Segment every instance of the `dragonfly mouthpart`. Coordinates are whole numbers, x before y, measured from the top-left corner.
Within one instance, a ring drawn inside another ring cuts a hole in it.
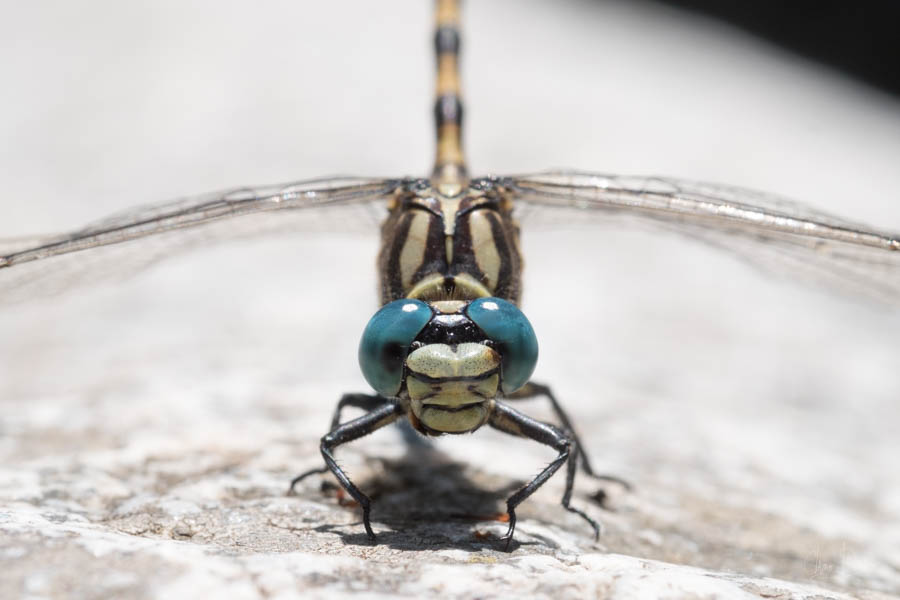
[[[485,423],[489,415],[489,404],[499,393],[501,356],[494,350],[483,344],[470,342],[451,346],[446,344],[428,344],[413,351],[406,360],[408,373],[406,383],[412,412],[427,432],[446,433],[461,433],[473,431]]]

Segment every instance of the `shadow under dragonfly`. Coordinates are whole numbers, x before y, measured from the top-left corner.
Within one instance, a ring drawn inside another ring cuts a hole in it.
[[[526,483],[525,479],[507,479],[487,472],[468,462],[456,461],[406,426],[402,426],[406,452],[399,459],[378,459],[379,464],[369,475],[360,477],[356,482],[372,500],[372,519],[378,526],[376,544],[399,550],[446,549],[481,550],[485,548],[501,550],[505,547],[506,515],[506,499]],[[337,533],[346,545],[371,545],[359,519],[351,525],[325,524],[312,528],[316,531]],[[322,476],[322,492],[332,498],[336,496],[345,509],[360,512],[358,507],[327,474]],[[524,536],[520,528],[509,549],[531,545],[557,546],[553,541],[534,534]],[[523,503],[519,508],[520,518],[541,518],[545,504],[531,501]],[[599,502],[602,496],[582,487],[580,503]],[[593,538],[585,530],[586,541]],[[566,514],[560,505],[559,516]],[[590,499],[584,497],[585,492],[590,492]]]

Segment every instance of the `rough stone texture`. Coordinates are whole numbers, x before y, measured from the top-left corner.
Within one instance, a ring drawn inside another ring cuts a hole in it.
[[[633,494],[580,477],[573,502],[604,523],[604,535],[596,544],[580,519],[559,507],[559,476],[523,505],[513,552],[501,551],[503,498],[553,456],[546,449],[488,431],[407,448],[394,427],[341,450],[340,459],[376,501],[373,515],[379,546],[364,540],[357,507],[342,505],[327,477],[312,477],[288,498],[286,484],[295,473],[318,466],[317,441],[341,392],[366,389],[354,363],[357,338],[373,309],[375,234],[238,241],[171,259],[117,285],[81,286],[65,296],[2,308],[0,330],[0,596],[30,598],[271,597],[395,596],[605,598],[885,598],[900,595],[899,316],[878,307],[761,277],[743,263],[678,239],[619,229],[541,233],[526,226],[526,309],[542,341],[537,378],[552,383],[571,412],[599,469],[633,482]],[[6,90],[2,115],[5,196],[0,236],[64,228],[133,204],[230,185],[343,172],[422,173],[430,157],[428,7],[424,2],[228,8],[215,4],[172,2],[152,9],[60,4],[48,12],[26,4],[0,28],[31,60],[25,69],[9,52],[1,58]],[[506,173],[559,165],[625,172],[656,172],[737,183],[786,193],[837,212],[899,229],[900,129],[897,104],[734,35],[629,4],[472,3],[466,18],[467,143],[474,166]],[[531,400],[521,408],[547,418],[547,406]],[[609,510],[593,499],[604,488]]]

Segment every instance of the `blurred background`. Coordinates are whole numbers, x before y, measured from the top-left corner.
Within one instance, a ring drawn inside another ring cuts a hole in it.
[[[710,1],[706,0],[658,0],[663,4],[684,9],[695,15],[703,15],[734,26],[785,49],[828,66],[846,75],[895,95],[900,92],[900,76],[897,68],[900,55],[900,41],[894,33],[894,24],[900,16],[900,7],[895,3],[878,0],[866,0],[850,4],[839,2],[817,2],[810,0],[787,3],[765,0],[758,2],[743,0]]]
[[[893,462],[900,451],[900,355],[897,311],[762,274],[745,263],[683,239],[608,227],[596,231],[522,232],[526,263],[524,308],[542,340],[537,377],[553,384],[581,427],[599,467],[657,491],[668,509],[689,511],[690,498],[705,496],[779,517],[851,544],[865,565],[883,565],[888,548],[900,547],[900,485]],[[92,1],[9,4],[2,25],[0,120],[0,237],[69,229],[134,205],[223,188],[338,174],[425,175],[433,161],[431,3],[162,1],[146,4]],[[613,173],[667,175],[765,189],[888,230],[900,230],[900,103],[897,98],[897,41],[888,3],[831,10],[832,3],[497,1],[467,2],[463,9],[464,141],[471,169],[478,176],[568,167]],[[158,452],[252,452],[267,444],[285,448],[275,471],[306,468],[339,393],[366,389],[354,358],[359,334],[376,307],[374,263],[378,231],[345,233],[224,243],[163,262],[135,277],[1,309],[0,318],[0,415],[2,461],[35,464],[74,452],[90,465],[90,450],[139,447]],[[440,440],[461,461],[499,452],[505,439]],[[527,447],[489,468],[514,478],[532,472],[543,451]],[[864,575],[837,559],[833,571],[807,573],[811,579],[851,582]],[[887,568],[878,585],[887,590],[898,579]]]

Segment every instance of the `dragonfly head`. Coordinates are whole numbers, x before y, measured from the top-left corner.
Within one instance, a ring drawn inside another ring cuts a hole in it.
[[[516,306],[504,300],[490,297],[469,301],[436,301],[428,303],[415,299],[397,300],[382,307],[372,318],[364,331],[359,350],[360,366],[367,381],[382,397],[408,397],[414,425],[425,433],[462,433],[472,431],[487,422],[492,400],[501,393],[509,394],[526,384],[534,368],[538,351],[536,338],[530,323]]]

